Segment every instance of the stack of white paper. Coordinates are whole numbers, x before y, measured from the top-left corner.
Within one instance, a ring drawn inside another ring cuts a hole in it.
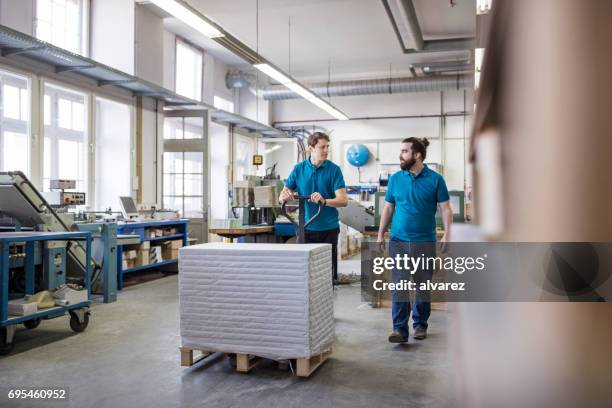
[[[276,359],[305,358],[330,350],[334,338],[333,294],[331,274],[331,244],[236,244],[210,243],[181,248],[179,255],[180,326],[182,345],[190,348],[233,353],[245,353]]]

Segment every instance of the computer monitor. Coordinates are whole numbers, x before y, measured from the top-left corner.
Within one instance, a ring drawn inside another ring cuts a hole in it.
[[[126,219],[137,218],[139,215],[135,202],[133,198],[129,196],[121,196],[119,197],[122,210],[123,214]]]

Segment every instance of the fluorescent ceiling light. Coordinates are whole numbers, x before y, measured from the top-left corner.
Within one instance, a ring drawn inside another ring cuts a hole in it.
[[[268,63],[259,63],[254,65],[254,67],[276,81],[288,88],[302,97],[325,111],[339,120],[348,120],[349,118],[344,114],[335,108],[308,89],[296,82],[286,75]]]
[[[266,63],[262,63],[258,64],[254,64],[254,67],[268,76],[275,80],[281,84],[285,85],[293,82],[291,79],[275,68],[270,65]]]
[[[315,94],[301,85],[297,83],[293,82],[285,84],[284,85],[291,90],[305,99],[309,100],[318,98]]]
[[[309,103],[310,102],[322,109],[339,120],[348,120],[349,118],[344,114],[335,108],[325,101],[319,98],[315,98],[317,99],[309,99]]]
[[[199,32],[210,38],[222,37],[225,35],[218,29],[200,15],[192,10],[191,8],[184,5],[183,2],[174,0],[149,0],[154,4]]]

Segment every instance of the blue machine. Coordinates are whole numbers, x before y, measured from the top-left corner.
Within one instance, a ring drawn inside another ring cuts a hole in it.
[[[365,145],[361,144],[354,144],[348,147],[346,158],[348,162],[352,165],[356,167],[360,167],[364,165],[368,162],[369,158],[369,151]]]
[[[17,325],[22,324],[28,329],[32,329],[38,326],[42,319],[49,319],[62,316],[69,312],[70,316],[70,326],[74,332],[81,332],[85,330],[89,321],[89,307],[91,303],[91,242],[92,238],[90,232],[33,232],[12,232],[0,233],[0,354],[6,354],[10,352],[14,344],[13,340]],[[9,298],[18,298],[35,293],[35,276],[36,246],[43,247],[45,243],[53,242],[53,246],[44,250],[52,251],[50,261],[53,265],[51,269],[51,276],[47,278],[47,284],[65,283],[65,269],[61,266],[65,264],[65,247],[71,242],[84,241],[85,265],[84,287],[87,292],[87,300],[64,306],[56,306],[21,316],[9,316]],[[11,257],[10,250],[18,246],[25,246],[24,268],[25,278],[23,293],[9,293],[9,280],[11,268]],[[64,252],[58,251],[62,245],[57,242],[63,242]]]

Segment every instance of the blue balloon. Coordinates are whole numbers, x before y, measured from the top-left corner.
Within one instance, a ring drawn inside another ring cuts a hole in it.
[[[369,159],[369,151],[365,145],[361,144],[354,144],[348,147],[346,158],[348,162],[352,165],[356,167],[360,167],[367,163]]]

